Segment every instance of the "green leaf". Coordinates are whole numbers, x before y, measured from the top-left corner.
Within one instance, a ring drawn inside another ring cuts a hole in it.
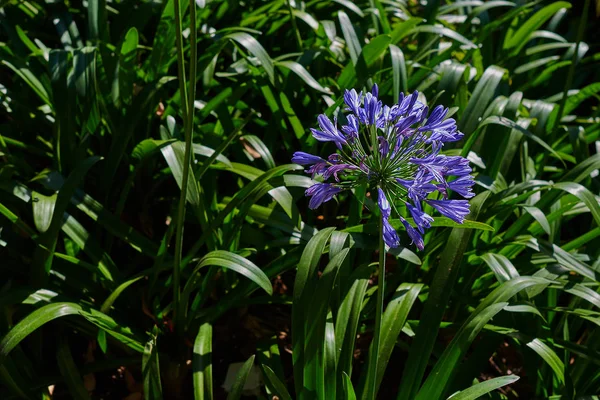
[[[300,64],[296,62],[292,61],[275,61],[275,66],[283,67],[292,71],[302,79],[306,84],[312,88],[325,94],[332,94],[331,90],[320,85],[314,77]]]
[[[200,259],[197,265],[191,273],[192,276],[198,273],[200,269],[208,265],[221,267],[230,269],[248,278],[264,290],[270,295],[273,293],[272,285],[269,279],[261,269],[253,263],[245,258],[230,252],[221,250],[217,250],[209,253]],[[185,304],[184,299],[188,299],[195,287],[196,281],[190,278],[185,285],[182,296],[182,304]]]
[[[524,206],[523,208],[538,222],[543,229],[546,234],[550,235],[551,233],[550,225],[545,215],[539,208],[532,206]]]
[[[293,400],[289,393],[287,389],[270,367],[266,365],[262,365],[263,369],[265,373],[265,378],[271,385],[275,392],[273,393],[276,395],[282,400]]]
[[[462,357],[472,342],[484,326],[491,319],[505,307],[509,303],[499,302],[482,309],[478,308],[479,309],[472,313],[468,320],[460,329],[452,341],[443,353],[431,372],[429,376],[418,393],[416,400],[420,400],[437,398],[441,398],[452,375],[456,372],[456,368]]]
[[[499,282],[502,283],[510,280],[519,276],[518,272],[510,260],[506,257],[504,255],[492,253],[487,253],[481,256],[481,258],[490,268],[493,272]]]
[[[192,360],[193,374],[194,396],[195,400],[213,400],[212,377],[212,325],[208,322],[201,325],[194,342],[193,358]]]
[[[57,195],[47,196],[41,194],[34,191],[31,195],[32,199],[33,216],[35,225],[37,229],[40,233],[45,233],[49,228],[51,223],[55,205],[57,199]]]
[[[600,226],[600,205],[598,201],[592,192],[588,189],[582,185],[577,183],[571,182],[560,182],[553,185],[552,187],[558,189],[563,190],[575,196],[581,200],[589,209],[593,217],[596,222],[596,224]]]
[[[325,329],[324,342],[322,356],[319,357],[318,378],[318,393],[322,399],[333,399],[338,397],[336,395],[337,363],[336,357],[337,349],[335,338],[335,332],[334,325],[331,321],[331,313],[329,313],[328,322],[326,322]],[[321,375],[323,377],[322,382],[320,379]]]
[[[275,168],[276,165],[274,160],[269,149],[260,138],[254,135],[245,135],[239,138],[243,141],[245,145],[251,147],[253,151],[257,153],[262,158],[266,165],[268,169]]]
[[[424,20],[422,18],[414,17],[410,17],[409,19],[398,24],[396,26],[391,33],[391,43],[396,45],[405,37],[411,33],[415,26],[416,26]]]
[[[38,96],[42,101],[48,105],[52,104],[46,88],[40,81],[32,71],[23,63],[21,63],[17,60],[11,60],[7,58],[0,60],[0,64],[5,65],[15,72]]]
[[[181,190],[183,178],[183,164],[185,148],[185,142],[179,141],[167,146],[161,147],[160,149],[171,170],[171,172]],[[200,201],[200,194],[194,177],[188,181],[186,198],[189,203],[193,205],[198,205]]]
[[[293,291],[294,300],[292,304],[292,344],[293,352],[292,354],[296,392],[297,397],[304,390],[303,379],[305,361],[304,347],[306,342],[305,323],[308,316],[308,307],[310,301],[308,296],[313,294],[304,294],[305,289],[308,285],[309,279],[313,279],[317,265],[328,241],[335,228],[326,228],[317,233],[307,244],[299,261]]]
[[[458,124],[460,130],[465,133],[467,139],[469,138],[478,126],[483,114],[491,100],[495,97],[495,93],[502,79],[506,72],[506,70],[497,66],[493,65],[487,68],[477,84],[473,92]]]
[[[351,376],[353,366],[355,342],[357,330],[360,320],[360,316],[363,306],[363,302],[369,279],[369,275],[371,271],[368,267],[358,270],[350,276],[349,281],[353,283],[345,295],[339,307],[335,321],[335,340],[338,350],[337,358],[338,374],[342,372]]]
[[[431,224],[432,227],[449,227],[457,229],[470,229],[494,232],[496,230],[489,225],[478,221],[468,220],[464,220],[462,225],[446,217],[436,216],[435,220]],[[343,232],[354,233],[360,233],[373,234],[377,232],[377,223],[368,223],[364,224],[358,225],[344,229]],[[404,226],[399,219],[390,219],[390,224],[397,230],[405,230]],[[414,226],[414,220],[410,217],[405,219]]]
[[[157,347],[158,327],[154,325],[150,338],[146,343],[142,359],[142,371],[144,386],[144,398],[150,400],[159,400],[163,398],[162,393],[162,388],[160,374],[160,367],[159,356]]]
[[[344,68],[338,79],[339,86],[343,89],[348,89],[356,85],[360,88],[375,71],[370,71],[374,65],[384,54],[388,48],[392,38],[388,35],[379,35],[373,39],[366,45],[363,48],[357,60],[356,64],[350,63]]]
[[[551,367],[560,383],[564,385],[565,379],[565,368],[563,363],[554,351],[547,345],[540,340],[536,338],[526,343],[526,346],[530,348],[534,351]]]
[[[49,63],[51,81],[53,106],[56,117],[56,134],[57,140],[55,152],[60,170],[66,173],[71,170],[73,161],[72,156],[77,140],[75,129],[76,97],[73,92],[72,85],[68,85],[68,81],[69,71],[72,65],[72,61],[70,56],[70,52],[63,50],[52,50],[49,54],[48,65]]]
[[[64,184],[61,188],[57,196],[50,224],[40,239],[40,244],[35,250],[34,255],[35,271],[31,277],[39,282],[44,282],[48,273],[51,269],[54,250],[58,239],[58,234],[63,222],[63,216],[72,197],[77,187],[83,179],[90,168],[102,158],[100,157],[90,157],[80,164],[69,176]]]
[[[348,255],[349,249],[345,248],[333,257],[326,266],[320,278],[315,282],[316,276],[312,277],[310,284],[306,286],[303,301],[309,304],[305,316],[311,319],[305,319],[303,324],[306,337],[304,341],[304,368],[303,372],[304,378],[302,383],[308,396],[312,398],[314,390],[319,397],[326,395],[325,382],[325,365],[335,366],[335,356],[325,352],[327,348],[326,332],[329,303],[340,267]],[[335,346],[335,335],[332,329],[329,340],[333,340]],[[325,356],[329,356],[327,361],[323,360]]]
[[[239,371],[235,381],[232,387],[231,391],[227,397],[227,400],[238,400],[241,398],[244,386],[251,370],[253,366],[255,356],[253,354],[243,365]]]
[[[398,396],[398,400],[414,399],[416,395],[427,366],[429,357],[432,351],[442,319],[454,285],[458,277],[458,271],[471,236],[471,230],[453,229],[441,256],[441,261],[435,273],[428,298],[423,313],[427,317],[419,324],[414,341],[410,350],[406,366],[403,373]],[[484,192],[471,200],[471,218],[477,218],[482,207],[489,195],[489,192]],[[428,398],[440,398],[439,394]]]
[[[400,48],[393,44],[389,45],[390,54],[392,65],[393,76],[394,100],[399,100],[400,88],[401,88],[403,93],[408,92],[408,81],[406,64],[404,54]]]
[[[132,26],[127,33],[121,45],[118,62],[118,72],[116,75],[116,82],[113,82],[113,101],[117,106],[122,105],[130,105],[132,101],[133,96],[135,73],[136,71],[135,66],[137,62],[138,32],[136,28]]]
[[[502,387],[513,383],[520,379],[520,377],[515,375],[508,375],[487,380],[478,383],[467,389],[461,391],[449,397],[448,400],[475,400],[480,398],[484,395]]]
[[[562,160],[561,156],[550,146],[540,138],[521,126],[517,123],[507,118],[499,116],[490,116],[483,121],[479,123],[475,133],[469,137],[468,142],[463,146],[462,154],[468,153],[481,131],[481,128],[489,124],[494,124],[504,126],[518,131],[541,146],[556,157],[557,159]]]
[[[235,32],[224,36],[224,39],[231,39],[238,43],[245,48],[259,60],[270,80],[271,84],[274,84],[275,74],[273,62],[263,47],[255,38],[244,32]]]
[[[377,367],[376,388],[379,389],[384,377],[385,371],[397,342],[401,331],[404,326],[409,313],[423,286],[422,284],[402,283],[396,290],[392,299],[388,304],[382,317],[382,328],[381,326],[382,335],[380,341],[379,357],[377,361]],[[367,372],[367,382],[373,379],[372,372],[369,368]],[[370,383],[365,383],[367,388]],[[365,390],[364,395],[367,395]]]
[[[340,10],[338,13],[338,17],[342,31],[343,37],[346,42],[346,46],[353,64],[356,65],[360,53],[362,49],[361,44],[349,18],[345,12]]]
[[[113,291],[111,293],[108,297],[103,303],[100,309],[101,312],[108,314],[112,306],[119,296],[130,286],[134,283],[146,277],[146,273],[133,278],[126,281],[122,283]]]
[[[528,43],[530,36],[558,11],[563,8],[571,8],[571,3],[564,1],[558,1],[547,6],[538,11],[523,23],[519,24],[519,29],[511,36],[504,39],[503,50],[509,50],[511,55],[515,55],[519,53],[522,48]]]
[[[104,40],[107,30],[106,5],[106,0],[89,0],[88,5],[88,21],[89,37],[92,42],[96,43],[101,40]]]
[[[589,85],[578,91],[576,94],[568,96],[564,107],[563,116],[568,114],[572,112],[583,102],[587,99],[591,97],[595,97],[597,98],[600,91],[600,82],[589,84]],[[558,115],[558,107],[552,113],[549,118],[548,126],[554,126],[556,122]]]
[[[79,368],[76,365],[74,361],[66,338],[63,334],[58,337],[58,344],[56,356],[58,366],[67,386],[72,399],[77,400],[89,400],[92,399],[83,383]]]
[[[81,313],[82,309],[79,305],[72,303],[56,303],[49,304],[34,311],[29,314],[22,320],[18,323],[4,336],[0,342],[0,364],[1,366],[8,355],[17,345],[34,331],[43,325],[57,318],[69,315],[76,315]]]
[[[423,25],[414,27],[410,30],[409,34],[418,33],[431,33],[436,35],[448,37],[461,43],[467,47],[467,49],[475,49],[478,47],[474,43],[455,31],[446,27],[430,25]]]
[[[356,397],[352,383],[348,375],[344,371],[343,376],[343,385],[346,398],[344,399],[349,400],[356,400]]]

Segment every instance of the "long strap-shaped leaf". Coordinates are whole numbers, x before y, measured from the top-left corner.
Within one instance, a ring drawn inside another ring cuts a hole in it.
[[[80,315],[97,326],[106,330],[111,336],[115,337],[132,348],[143,353],[143,347],[137,340],[118,331],[126,332],[128,328],[123,327],[118,324],[110,317],[93,309],[85,309],[78,304],[67,302],[49,304],[32,312],[17,324],[4,336],[0,342],[0,366],[2,365],[7,356],[17,345],[34,331],[45,324],[55,319],[69,315]]]
[[[226,400],[238,400],[240,399],[246,382],[251,370],[253,366],[255,356],[253,354],[243,365],[239,371],[235,381],[229,394]]]
[[[308,314],[308,309],[304,291],[310,277],[314,275],[315,270],[328,241],[335,228],[328,228],[322,230],[309,241],[304,250],[298,266],[293,292],[294,298],[292,309],[292,354],[295,384],[297,397],[300,397],[303,390],[304,356],[305,331],[304,327],[305,319]]]
[[[272,294],[272,286],[270,280],[260,268],[250,261],[239,255],[227,251],[217,250],[207,254],[199,262],[192,272],[192,276],[198,273],[201,268],[209,265],[214,266],[218,266],[232,270],[248,278],[265,290],[268,294]],[[182,307],[185,307],[192,292],[196,287],[198,283],[198,279],[189,279],[184,288],[181,299]]]
[[[519,277],[505,283],[487,296],[470,316],[457,333],[455,337],[440,357],[416,397],[417,400],[437,399],[442,397],[457,369],[458,364],[477,335],[487,322],[507,305],[507,301],[521,291],[534,286],[548,284],[546,279],[530,277]]]
[[[46,231],[42,234],[39,245],[36,249],[34,255],[34,262],[32,274],[32,279],[38,284],[43,283],[46,279],[48,272],[51,270],[54,251],[58,238],[58,234],[62,224],[63,219],[63,215],[77,187],[83,179],[88,171],[102,157],[91,157],[87,159],[71,173],[62,187],[57,196],[52,212],[51,221]]]
[[[413,400],[419,387],[428,363],[429,357],[432,352],[436,337],[453,287],[458,275],[458,271],[466,248],[471,235],[471,230],[458,229],[454,228],[451,233],[437,269],[423,313],[423,317],[416,333],[416,337],[411,349],[402,377],[398,400]],[[471,202],[471,218],[475,220],[490,192],[485,192],[475,197]]]
[[[206,323],[200,327],[194,343],[194,351],[192,363],[193,371],[194,399],[199,400],[213,400],[212,377],[212,362],[211,358],[212,348],[212,324]]]
[[[474,400],[478,399],[482,396],[494,390],[499,388],[513,383],[520,379],[520,377],[515,375],[504,376],[495,378],[478,383],[469,388],[459,392],[455,394],[448,398],[448,400]]]
[[[333,329],[331,329],[331,337],[326,341],[327,313],[331,296],[339,269],[350,250],[346,248],[333,257],[326,267],[321,276],[316,283],[314,277],[305,288],[304,302],[310,304],[303,322],[305,329],[304,351],[305,361],[303,373],[304,378],[303,385],[307,398],[314,398],[315,390],[319,399],[325,398],[325,365],[335,365],[335,358],[333,354],[328,360],[324,360],[326,348],[332,348],[326,344],[331,340],[335,340]]]
[[[397,288],[393,298],[388,305],[383,316],[382,323],[382,335],[378,361],[376,381],[376,388],[378,389],[382,382],[387,365],[390,359],[400,333],[405,323],[409,313],[419,293],[423,286],[422,284],[404,283]],[[369,387],[368,381],[375,378],[372,374],[371,368],[367,372],[367,382],[364,387]],[[367,392],[363,391],[363,399],[367,400],[366,396]]]

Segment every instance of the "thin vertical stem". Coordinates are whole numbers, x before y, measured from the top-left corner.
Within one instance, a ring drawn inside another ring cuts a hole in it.
[[[377,393],[377,383],[379,354],[382,323],[382,317],[384,304],[385,288],[385,263],[386,259],[385,244],[383,237],[383,214],[380,218],[379,235],[379,270],[377,295],[376,316],[374,330],[374,336],[371,351],[369,358],[369,376],[372,378],[368,380],[367,394],[368,393],[367,399],[375,400]]]
[[[188,95],[186,90],[184,56],[183,52],[181,10],[180,0],[174,0],[174,5],[176,32],[176,39],[178,70],[178,76],[183,119],[184,123],[184,133],[186,137],[186,146],[184,154],[182,185],[178,207],[178,211],[176,223],[176,236],[175,251],[173,271],[173,318],[175,330],[178,334],[184,333],[181,329],[179,321],[180,317],[180,291],[181,279],[180,275],[183,243],[183,233],[185,217],[185,211],[187,192],[187,185],[189,170],[189,148],[192,147],[187,145],[188,139],[191,141],[190,129],[189,128],[190,122],[188,118],[189,113],[188,106]]]
[[[580,23],[576,39],[576,44],[572,58],[571,64],[569,68],[568,74],[558,111],[556,123],[558,127],[562,118],[567,98],[568,92],[572,85],[574,78],[579,48],[585,32],[586,25],[589,6],[589,0],[585,0],[584,6]]]
[[[301,53],[303,50],[303,44],[302,39],[299,32],[295,16],[293,13],[293,9],[291,5],[291,0],[287,0],[288,9],[290,14],[290,18],[292,23],[292,26],[295,32],[296,40],[298,45],[298,49]]]
[[[556,138],[560,127],[565,107],[569,89],[570,89],[573,83],[578,54],[581,42],[582,42],[587,20],[589,5],[590,7],[589,0],[585,0],[584,6],[580,23],[578,27],[576,42],[571,64],[569,68],[567,77],[563,91],[562,97],[560,101],[554,126],[550,133],[551,137],[551,143]],[[544,152],[537,173],[539,177],[542,174],[544,166],[546,165],[546,161],[549,156],[547,152]]]

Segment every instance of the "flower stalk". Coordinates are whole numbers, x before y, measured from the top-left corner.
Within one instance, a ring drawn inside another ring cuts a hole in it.
[[[460,140],[464,135],[458,130],[455,119],[446,118],[449,110],[440,105],[429,112],[427,105],[418,100],[418,92],[408,95],[401,94],[397,104],[391,106],[383,105],[378,98],[378,86],[374,85],[371,92],[345,91],[344,98],[347,114],[334,116],[333,121],[323,113],[317,117],[319,129],[311,129],[314,138],[323,142],[333,142],[338,150],[325,158],[303,152],[295,152],[291,161],[307,167],[307,172],[318,182],[307,189],[305,193],[309,198],[309,208],[314,209],[334,198],[338,193],[363,185],[376,189],[379,214],[379,262],[377,300],[373,340],[369,356],[369,368],[364,398],[375,400],[378,389],[378,368],[385,295],[385,273],[386,247],[395,248],[400,246],[400,236],[391,223],[392,213],[397,215],[409,238],[418,250],[423,250],[425,245],[423,237],[425,230],[431,227],[434,218],[425,212],[423,204],[427,204],[444,216],[462,225],[470,211],[468,199],[475,195],[472,191],[474,182],[468,160],[464,157],[443,155],[441,151],[445,143]],[[338,117],[344,118],[346,123],[338,129]],[[464,199],[451,198],[452,192]],[[412,223],[407,219],[410,214]]]

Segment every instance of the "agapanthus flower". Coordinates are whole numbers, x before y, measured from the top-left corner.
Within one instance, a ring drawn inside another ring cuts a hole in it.
[[[309,207],[313,209],[332,199],[339,193],[365,183],[377,188],[377,204],[381,217],[382,238],[389,247],[398,247],[400,243],[399,235],[390,222],[393,214],[398,216],[412,243],[421,251],[424,247],[423,235],[435,219],[423,210],[425,203],[442,215],[462,224],[469,213],[469,204],[467,200],[450,198],[451,192],[466,199],[474,196],[472,189],[474,182],[468,160],[460,156],[448,156],[440,153],[445,143],[459,140],[464,136],[457,128],[455,119],[447,118],[448,109],[440,105],[436,107],[429,114],[429,108],[418,100],[418,91],[408,95],[401,94],[397,104],[391,106],[385,105],[378,99],[378,88],[375,84],[371,92],[359,93],[354,89],[345,91],[344,97],[347,123],[338,128],[337,119],[332,120],[323,114],[318,117],[319,129],[310,129],[317,140],[334,142],[339,150],[325,159],[303,152],[295,152],[292,161],[308,167],[307,172],[327,182],[316,183],[305,191],[310,198]],[[406,210],[406,218],[398,214],[402,207]],[[413,224],[406,220],[412,217]]]

